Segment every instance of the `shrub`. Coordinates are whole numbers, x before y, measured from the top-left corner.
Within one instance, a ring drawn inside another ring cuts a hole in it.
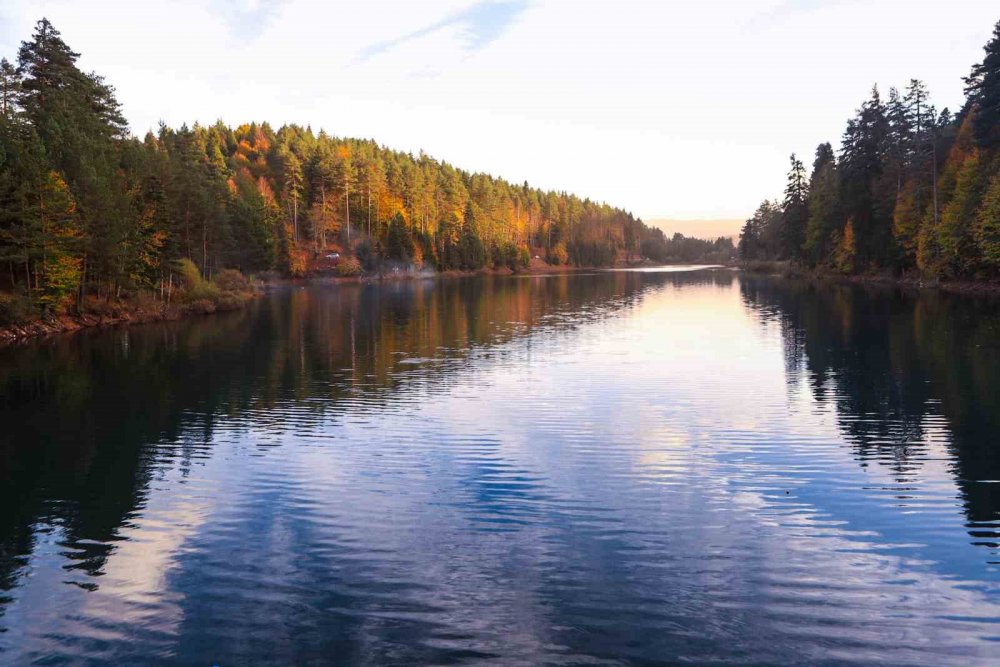
[[[377,265],[377,254],[370,240],[365,239],[356,245],[355,250],[355,254],[361,264],[364,271],[374,271]]]
[[[206,300],[215,302],[221,292],[216,285],[202,278],[200,270],[190,259],[184,258],[176,261],[175,267],[181,278],[184,288],[183,301],[194,302]]]
[[[191,300],[185,305],[185,312],[193,314],[210,314],[216,312],[216,304],[214,300],[204,298]]]
[[[240,271],[233,269],[225,269],[220,272],[214,281],[218,288],[224,292],[235,293],[249,293],[253,292],[253,287],[250,281]]]
[[[362,274],[362,267],[360,261],[353,257],[342,257],[337,266],[337,274],[343,277],[356,276]]]
[[[546,259],[547,263],[554,265],[562,265],[568,263],[569,259],[569,254],[564,243],[560,242],[555,246],[551,248],[547,254]]]
[[[19,294],[0,294],[0,326],[7,326],[27,323],[37,317],[39,313],[34,303],[29,297]]]

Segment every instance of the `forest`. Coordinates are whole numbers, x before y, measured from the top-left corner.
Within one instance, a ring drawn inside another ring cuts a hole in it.
[[[801,161],[793,154],[783,199],[764,201],[742,229],[737,248],[743,262],[783,260],[814,269],[845,274],[874,273],[915,276],[939,280],[993,280],[1000,277],[1000,21],[985,48],[985,56],[964,80],[966,99],[958,113],[936,109],[924,82],[913,78],[902,91],[892,88],[885,101],[876,87],[846,126],[838,156],[829,142],[818,145],[810,175]]]
[[[234,272],[303,276],[317,260],[338,251],[337,272],[346,275],[382,270],[387,264],[444,271],[526,266],[533,256],[554,265],[601,266],[619,262],[689,260],[705,255],[733,257],[732,244],[675,237],[670,239],[624,210],[562,192],[549,192],[460,169],[427,156],[393,151],[370,140],[340,138],[292,124],[275,130],[268,124],[161,127],[140,139],[131,135],[114,90],[100,75],[78,69],[78,57],[48,20],[41,19],[30,40],[22,43],[14,62],[0,62],[0,321],[85,309],[97,299],[168,298],[177,284],[203,293],[221,276],[232,281]]]

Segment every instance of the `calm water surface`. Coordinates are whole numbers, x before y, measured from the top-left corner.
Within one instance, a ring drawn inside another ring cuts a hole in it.
[[[174,323],[91,332],[0,351],[0,663],[218,664],[652,664],[657,662],[983,664],[1000,659],[1000,302],[986,299],[785,282],[716,271],[626,273],[289,288],[262,299],[245,312]]]

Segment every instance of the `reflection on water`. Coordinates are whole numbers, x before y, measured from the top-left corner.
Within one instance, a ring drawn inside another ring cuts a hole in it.
[[[0,352],[0,662],[377,663],[612,664],[659,661],[988,663],[1000,638],[1000,304],[992,300],[802,284],[701,270],[689,273],[627,272],[286,289],[261,300],[246,312],[191,321],[91,332]]]

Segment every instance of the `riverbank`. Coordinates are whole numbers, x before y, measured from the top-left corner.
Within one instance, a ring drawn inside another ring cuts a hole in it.
[[[914,290],[934,290],[952,293],[1000,295],[1000,282],[992,281],[946,280],[924,278],[916,275],[895,275],[887,273],[855,274],[843,274],[825,270],[804,268],[787,261],[756,261],[741,264],[736,268],[748,273],[797,279],[815,282],[866,285],[876,285]]]
[[[34,319],[24,322],[0,326],[0,346],[19,343],[32,339],[89,328],[129,324],[137,324],[176,320],[195,316],[242,309],[258,292],[228,294],[224,299],[215,300],[203,299],[182,303],[167,303],[149,299],[117,301],[112,300],[92,301],[83,313],[67,313]]]
[[[44,317],[27,318],[23,321],[0,325],[0,346],[13,344],[47,336],[90,328],[169,321],[219,312],[241,310],[250,301],[270,288],[291,284],[309,284],[317,282],[335,284],[351,284],[417,280],[462,278],[486,275],[505,276],[518,274],[537,275],[589,271],[593,268],[564,265],[555,266],[533,260],[527,267],[516,272],[506,268],[440,272],[425,270],[381,272],[346,276],[320,272],[301,278],[287,278],[276,275],[266,275],[253,283],[246,281],[233,288],[184,298],[183,293],[177,300],[168,303],[151,297],[130,299],[89,299],[82,313],[66,313]]]
[[[90,328],[169,321],[221,312],[240,310],[254,298],[272,289],[287,285],[325,284],[342,285],[421,280],[443,280],[483,276],[544,275],[567,275],[590,272],[603,268],[639,268],[656,266],[649,263],[634,263],[617,265],[613,267],[580,267],[572,265],[552,265],[534,258],[528,266],[515,271],[505,268],[487,268],[469,271],[453,270],[441,272],[430,270],[404,270],[375,272],[349,276],[338,275],[334,272],[316,272],[300,278],[289,278],[274,274],[266,274],[252,281],[241,282],[238,288],[207,295],[203,298],[183,299],[169,303],[150,297],[130,300],[94,299],[89,300],[83,313],[70,313],[30,319],[22,322],[0,326],[0,346],[23,342],[33,339]]]

